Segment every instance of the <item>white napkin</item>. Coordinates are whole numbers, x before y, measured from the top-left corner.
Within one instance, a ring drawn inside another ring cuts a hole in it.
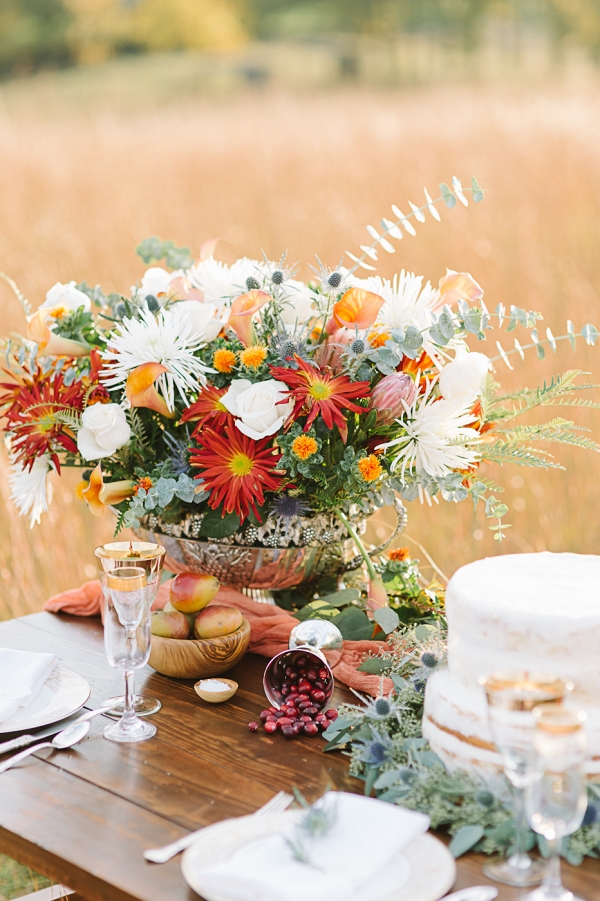
[[[52,654],[46,653],[36,653],[0,648],[0,724],[12,718],[19,708],[26,708],[37,698],[44,684],[58,663],[58,658]]]
[[[204,894],[214,893],[235,901],[343,901],[353,897],[361,898],[361,885],[365,887],[416,837],[426,832],[429,826],[429,818],[422,814],[406,810],[391,804],[362,796],[339,792],[328,792],[319,803],[327,809],[336,808],[337,812],[333,826],[325,835],[302,840],[311,864],[297,862],[284,838],[296,839],[305,834],[292,828],[283,835],[274,835],[246,844],[225,861],[204,870],[199,879]]]

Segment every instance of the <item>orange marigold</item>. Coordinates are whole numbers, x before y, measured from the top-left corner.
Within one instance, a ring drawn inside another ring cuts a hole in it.
[[[369,343],[372,347],[376,349],[381,347],[385,345],[386,341],[390,339],[391,335],[386,332],[381,332],[369,337]]]
[[[213,367],[219,372],[228,374],[232,372],[236,364],[237,360],[235,353],[233,351],[226,349],[219,349],[214,353],[213,360]]]
[[[265,360],[268,352],[266,347],[256,345],[243,349],[239,354],[241,365],[251,369],[258,369]]]
[[[377,480],[381,476],[383,471],[380,462],[375,454],[372,454],[358,461],[358,468],[362,477],[365,482],[372,482]]]
[[[152,479],[149,477],[143,477],[139,479],[134,491],[136,495],[140,489],[144,489],[147,492],[153,485]]]
[[[410,555],[409,548],[407,547],[392,549],[388,553],[388,558],[393,561],[403,561],[409,559]]]
[[[315,454],[318,449],[317,441],[312,437],[304,435],[300,435],[292,442],[291,449],[295,456],[302,460],[306,460]]]

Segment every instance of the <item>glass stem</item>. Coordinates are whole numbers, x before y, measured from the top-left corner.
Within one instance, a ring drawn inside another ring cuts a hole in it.
[[[509,857],[509,862],[514,866],[520,869],[529,866],[529,857],[526,851],[526,824],[525,801],[523,789],[513,786],[513,806],[515,821],[515,852]]]
[[[124,710],[122,720],[124,726],[136,719],[136,715],[134,705],[134,688],[135,675],[133,670],[127,670],[125,673],[125,689]]]
[[[543,880],[543,885],[552,895],[556,894],[557,896],[562,885],[561,874],[560,852],[561,846],[561,838],[555,835],[553,839],[547,839],[550,855],[546,873]]]

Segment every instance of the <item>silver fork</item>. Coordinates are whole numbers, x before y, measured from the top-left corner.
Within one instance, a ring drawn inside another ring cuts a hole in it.
[[[191,846],[200,835],[205,827],[203,827],[165,846],[144,851],[143,855],[145,859],[151,862],[159,864],[165,863],[177,854]],[[258,817],[270,814],[280,813],[286,810],[293,800],[293,796],[282,791],[280,791],[268,802],[256,811],[253,815]]]

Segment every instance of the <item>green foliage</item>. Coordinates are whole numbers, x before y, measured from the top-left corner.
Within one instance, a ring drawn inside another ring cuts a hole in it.
[[[68,41],[68,31],[72,18],[63,0],[4,0],[0,6],[0,76],[18,72],[33,72],[41,68],[51,66],[64,66],[71,62],[72,56]]]
[[[233,513],[222,515],[222,510],[208,510],[203,519],[200,528],[199,537],[204,538],[212,538],[216,540],[227,537],[235,533],[240,528],[240,519],[238,515]]]
[[[189,248],[179,247],[172,241],[165,241],[155,236],[143,240],[137,247],[136,251],[144,263],[148,264],[165,260],[167,266],[172,269],[188,269],[194,262],[191,256]]]

